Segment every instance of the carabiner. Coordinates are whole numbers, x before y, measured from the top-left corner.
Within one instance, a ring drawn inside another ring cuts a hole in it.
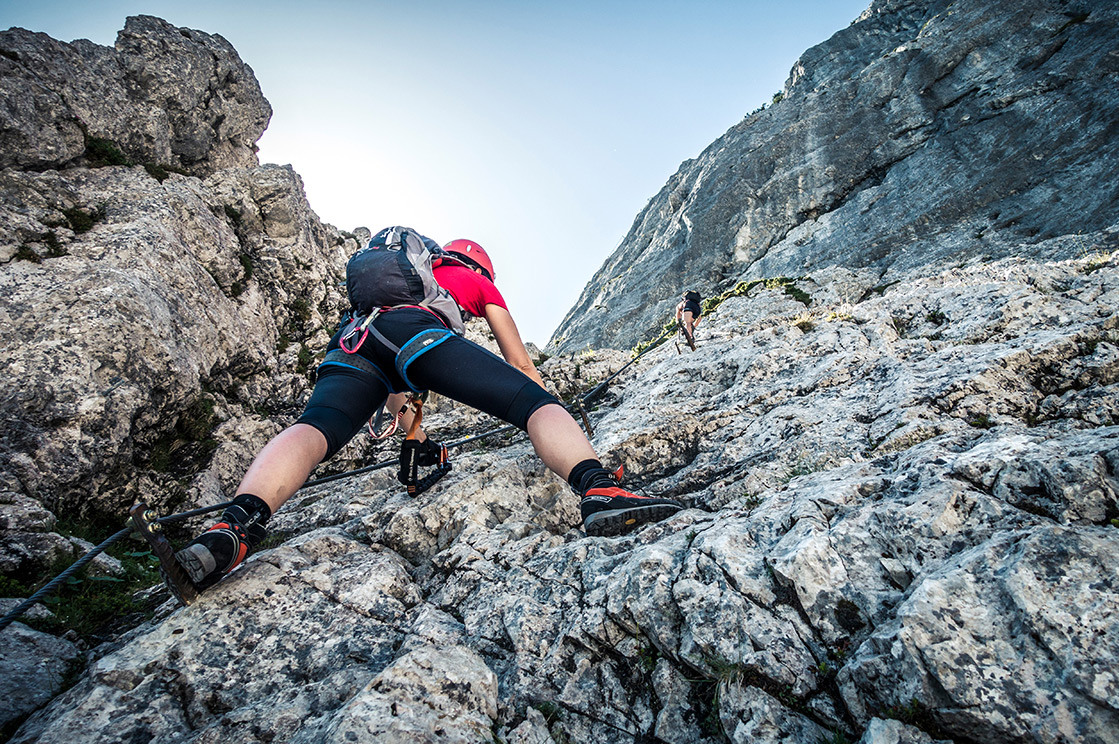
[[[355,317],[347,326],[352,326],[348,332],[344,332],[342,336],[339,340],[339,346],[347,354],[355,354],[362,346],[369,334],[369,326],[380,312],[375,310],[368,315],[361,324],[357,324],[358,318]],[[355,345],[351,348],[346,346],[346,342],[359,332],[361,333],[360,337]]]

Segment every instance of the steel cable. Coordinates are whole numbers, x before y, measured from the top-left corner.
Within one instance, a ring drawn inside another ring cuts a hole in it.
[[[133,530],[129,527],[119,531],[89,551],[69,567],[0,619],[0,630],[4,629],[45,597],[51,594],[57,587],[84,567],[98,555],[131,534]],[[399,460],[388,460],[356,469],[309,480],[302,485],[299,490],[385,468],[397,464]],[[667,331],[635,357],[592,389],[578,398],[579,402],[588,402],[599,396],[623,371],[636,362],[646,353],[657,347],[659,341],[667,335]],[[227,502],[212,506],[199,508],[158,518],[155,522],[164,523],[177,521],[225,508],[233,502]],[[449,449],[518,429],[511,424],[478,434],[469,436],[444,445]],[[570,410],[571,406],[566,404],[565,409]]]
[[[132,533],[132,528],[128,527],[119,531],[89,551],[69,567],[0,619],[0,631],[5,628],[26,612],[35,604],[52,593],[57,587],[84,567],[97,556]],[[213,506],[200,508],[160,518],[155,521],[162,523],[178,521],[190,517],[222,509],[233,502],[226,502]]]

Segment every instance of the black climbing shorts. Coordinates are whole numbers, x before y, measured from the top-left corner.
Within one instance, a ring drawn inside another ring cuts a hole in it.
[[[337,453],[383,405],[389,393],[429,390],[480,410],[524,430],[531,415],[542,406],[559,402],[550,393],[499,357],[472,342],[449,332],[443,324],[429,312],[414,308],[401,308],[382,313],[372,325],[390,341],[408,352],[409,341],[434,339],[398,367],[396,354],[370,334],[361,345],[354,361],[340,352],[329,354],[340,347],[341,328],[328,345],[328,359],[319,368],[315,387],[302,415],[297,422],[313,426],[323,434],[328,443],[327,460]]]
[[[682,312],[687,313],[689,312],[693,314],[694,318],[698,319],[702,314],[700,303],[693,301],[686,301]]]

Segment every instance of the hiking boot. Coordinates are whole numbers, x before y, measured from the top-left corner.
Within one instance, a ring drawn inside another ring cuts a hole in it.
[[[588,536],[616,536],[626,534],[647,523],[659,521],[672,516],[684,507],[674,500],[640,496],[629,492],[617,486],[592,488],[586,491],[581,502],[581,510],[584,528]]]
[[[234,517],[236,512],[245,513],[235,506],[227,509],[223,516],[223,521],[214,525],[184,548],[175,554],[176,559],[186,572],[197,590],[203,590],[212,586],[236,567],[267,537],[269,531],[262,525],[245,517],[246,525]]]

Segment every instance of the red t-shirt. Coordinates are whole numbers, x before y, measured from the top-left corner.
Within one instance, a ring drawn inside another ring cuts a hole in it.
[[[438,284],[449,292],[461,308],[474,317],[485,317],[485,304],[495,304],[504,309],[508,309],[502,296],[494,284],[483,276],[463,266],[447,264],[434,267],[433,274]]]

